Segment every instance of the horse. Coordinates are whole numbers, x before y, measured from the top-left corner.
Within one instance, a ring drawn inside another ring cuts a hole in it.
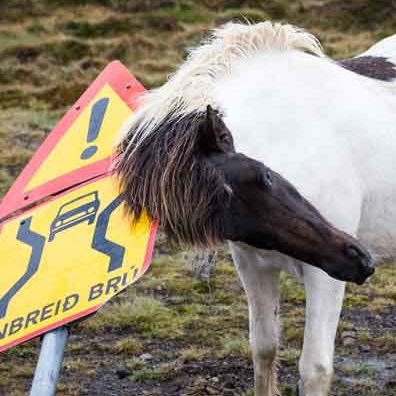
[[[299,363],[300,380],[297,389],[301,396],[326,396],[329,392],[333,370],[334,342],[341,309],[346,281],[361,282],[373,272],[368,257],[361,244],[368,247],[375,263],[396,258],[396,169],[394,132],[396,123],[394,84],[396,77],[396,37],[392,36],[358,57],[338,62],[325,56],[318,40],[306,31],[290,25],[267,21],[256,24],[229,23],[215,30],[206,42],[191,51],[188,58],[165,84],[142,97],[138,112],[129,120],[121,134],[117,152],[119,159],[116,168],[131,216],[138,216],[145,207],[151,216],[158,218],[166,233],[176,241],[201,246],[212,246],[218,241],[227,240],[248,300],[251,350],[253,358],[256,396],[269,396],[277,393],[275,365],[279,334],[278,315],[280,270],[288,270],[303,282],[306,295],[306,315],[303,348]],[[327,225],[325,234],[318,226],[319,218],[343,231],[343,243],[334,243],[340,233]],[[339,262],[347,258],[349,264],[340,272]],[[324,263],[331,255],[335,256],[333,263]],[[216,121],[210,108],[217,114]]]

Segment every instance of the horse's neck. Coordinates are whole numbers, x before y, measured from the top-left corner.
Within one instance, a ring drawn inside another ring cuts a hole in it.
[[[234,135],[237,149],[264,162],[287,177],[300,188],[309,192],[308,180],[314,183],[325,178],[356,176],[363,187],[369,189],[390,177],[396,180],[395,154],[396,150],[396,98],[380,88],[376,81],[359,76],[325,60],[297,52],[262,54],[241,62],[230,77],[220,80],[215,89],[215,95],[226,114],[226,121]]]

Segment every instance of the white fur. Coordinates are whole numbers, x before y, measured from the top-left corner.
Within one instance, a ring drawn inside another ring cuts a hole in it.
[[[257,25],[230,24],[216,31],[213,38],[206,44],[192,52],[189,59],[164,86],[150,93],[126,133],[134,123],[140,122],[145,131],[143,138],[170,112],[176,117],[191,112],[204,110],[208,103],[224,112],[226,124],[232,132],[238,150],[269,165],[295,185],[334,225],[359,238],[381,259],[396,257],[396,103],[396,97],[379,82],[356,74],[338,66],[331,59],[324,58],[317,40],[306,32],[291,26],[265,22]],[[276,310],[278,302],[278,270],[285,268],[298,275],[304,282],[307,298],[306,321],[303,352],[300,361],[300,396],[326,396],[330,385],[335,335],[344,293],[344,283],[332,279],[320,270],[275,252],[264,252],[242,244],[230,243],[233,256],[248,296],[250,316],[251,341],[255,368],[256,396],[270,396],[273,392],[271,370],[275,356],[278,328]]]
[[[393,63],[396,69],[396,34],[389,37],[383,39],[371,47],[365,52],[358,56],[368,56],[385,57],[388,61]],[[379,83],[386,89],[390,90],[394,94],[396,94],[396,81],[395,80],[391,81],[381,82]]]
[[[336,226],[356,236],[371,249],[377,259],[382,260],[396,257],[396,134],[396,98],[374,81],[350,72],[328,61],[298,52],[263,52],[250,59],[241,60],[230,74],[218,81],[214,91],[218,102],[225,113],[225,122],[232,132],[238,150],[269,165],[288,179]],[[300,396],[326,396],[330,387],[335,335],[343,298],[344,284],[330,278],[320,270],[283,257],[284,268],[295,268],[294,273],[302,270],[307,302],[303,352],[300,361]],[[242,279],[257,278],[257,271],[270,273],[282,267],[282,255],[275,253],[262,255],[261,259],[252,253],[253,248],[231,246],[239,252],[234,257]],[[271,289],[261,289],[253,282],[246,294],[256,296],[257,301],[248,303],[261,307],[259,317],[255,310],[250,309],[253,335],[252,348],[266,351],[272,348],[273,338],[253,334],[258,331],[268,335],[272,332],[261,324],[264,309],[274,297]],[[265,367],[267,374],[256,374],[256,396],[268,396],[268,360],[274,359],[271,354],[261,355],[253,353],[256,367]],[[272,311],[267,309],[267,316],[273,323],[273,332],[277,327],[276,321],[271,319]]]
[[[371,47],[365,52],[358,56],[377,56],[386,57],[390,61],[396,65],[396,34],[391,36],[383,39]]]

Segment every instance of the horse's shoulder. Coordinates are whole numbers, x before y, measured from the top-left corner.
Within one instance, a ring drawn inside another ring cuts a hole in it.
[[[351,71],[364,76],[376,79],[383,81],[392,81],[396,79],[396,65],[384,56],[363,55],[354,58],[338,61],[339,65]]]

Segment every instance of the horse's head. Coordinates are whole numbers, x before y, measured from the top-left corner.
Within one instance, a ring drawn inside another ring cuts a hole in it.
[[[207,112],[192,118],[166,122],[138,144],[125,140],[120,162],[117,167],[128,210],[137,217],[145,207],[150,216],[158,219],[165,233],[176,242],[206,246],[216,242],[227,240],[243,242],[260,249],[273,249],[320,268],[336,279],[362,284],[373,272],[370,256],[357,240],[332,226],[286,179],[259,162],[235,152],[231,134],[217,113],[208,107]]]
[[[231,135],[224,123],[209,107],[206,120],[201,132],[201,148],[204,158],[222,175],[227,196],[222,213],[224,238],[233,241],[240,241],[261,249],[273,249],[318,267],[337,279],[362,283],[374,272],[369,253],[354,238],[332,226],[286,179],[263,164],[233,150]]]

